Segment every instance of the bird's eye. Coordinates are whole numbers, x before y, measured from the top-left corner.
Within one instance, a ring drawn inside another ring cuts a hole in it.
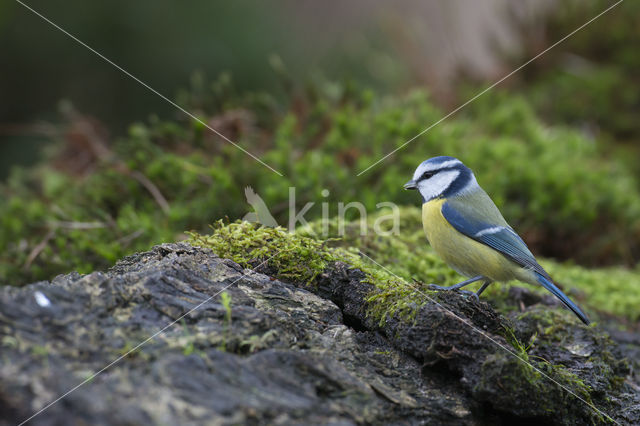
[[[418,180],[423,180],[428,179],[434,175],[436,173],[432,172],[424,172],[420,179]]]

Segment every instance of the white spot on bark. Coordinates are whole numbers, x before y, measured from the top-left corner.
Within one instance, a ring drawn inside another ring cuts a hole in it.
[[[35,298],[37,304],[42,307],[49,307],[51,304],[50,300],[47,298],[45,294],[40,291],[36,291],[34,294],[34,298]]]

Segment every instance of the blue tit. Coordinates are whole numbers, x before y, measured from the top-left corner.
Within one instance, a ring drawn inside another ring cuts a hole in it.
[[[541,285],[553,294],[587,325],[590,321],[577,305],[566,296],[553,282],[550,276],[538,263],[526,244],[507,223],[489,196],[478,184],[472,171],[456,158],[444,156],[427,159],[417,167],[412,179],[404,185],[404,189],[417,189],[423,198],[422,213],[423,227],[428,240],[436,252],[451,267],[462,275],[471,278],[450,287],[430,286],[440,290],[456,290],[476,281],[483,281],[482,285],[475,295],[479,296],[493,281],[508,281],[514,279],[534,285]]]

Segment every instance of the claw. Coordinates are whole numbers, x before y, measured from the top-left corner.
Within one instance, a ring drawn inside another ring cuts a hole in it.
[[[479,302],[479,297],[475,292],[467,290],[459,290],[459,292],[464,294],[470,296],[475,299]]]

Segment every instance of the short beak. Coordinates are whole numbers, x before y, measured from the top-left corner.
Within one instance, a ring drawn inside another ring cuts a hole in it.
[[[412,180],[411,180],[406,183],[405,183],[403,187],[407,190],[413,190],[417,189],[416,183]]]

